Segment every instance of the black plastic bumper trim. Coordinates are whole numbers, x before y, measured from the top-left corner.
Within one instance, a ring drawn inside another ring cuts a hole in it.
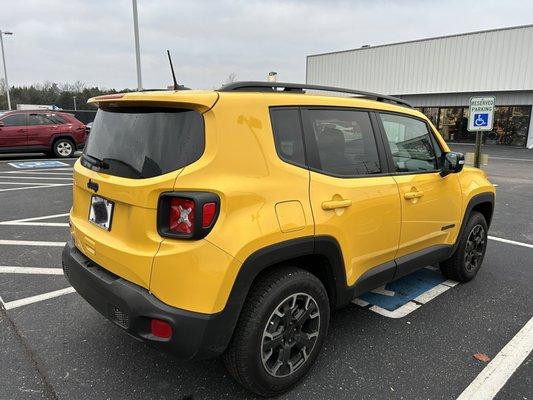
[[[105,317],[134,337],[145,342],[158,349],[172,353],[181,358],[188,359],[199,359],[216,357],[224,351],[231,336],[233,326],[227,323],[230,311],[226,310],[217,314],[205,314],[193,312],[172,307],[160,301],[146,290],[111,273],[92,261],[83,254],[69,241],[64,248],[62,256],[64,275],[77,292],[93,307]],[[161,339],[154,336],[150,333],[150,320],[155,318],[166,321],[172,326],[173,333],[170,339]]]

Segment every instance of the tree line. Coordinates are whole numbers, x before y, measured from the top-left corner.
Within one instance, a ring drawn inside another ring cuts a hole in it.
[[[64,84],[48,81],[41,84],[33,84],[29,86],[10,86],[10,96],[12,109],[16,109],[16,104],[25,104],[54,105],[62,109],[70,110],[74,109],[74,96],[76,100],[77,109],[82,110],[95,110],[95,107],[86,103],[89,98],[105,94],[110,94],[133,91],[129,89],[120,90],[95,87],[89,87],[84,83],[79,81]],[[4,79],[0,79],[0,110],[7,110],[8,108]]]

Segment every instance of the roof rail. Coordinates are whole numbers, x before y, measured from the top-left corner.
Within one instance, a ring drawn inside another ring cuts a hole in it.
[[[400,105],[404,105],[412,108],[413,106],[408,102],[402,99],[396,97],[375,93],[357,90],[310,84],[303,84],[276,82],[250,81],[245,81],[241,82],[235,82],[222,86],[218,91],[224,92],[237,91],[260,92],[268,91],[279,92],[294,92],[305,93],[305,89],[311,90],[335,92],[353,94],[358,95],[356,96],[383,102],[392,102]],[[282,90],[277,90],[278,88],[282,88]]]

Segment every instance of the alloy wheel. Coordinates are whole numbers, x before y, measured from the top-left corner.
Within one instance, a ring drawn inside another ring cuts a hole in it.
[[[278,378],[291,375],[301,367],[309,357],[317,341],[320,328],[320,311],[314,298],[307,293],[297,293],[286,297],[276,308],[268,320],[263,333],[261,347],[261,356],[263,365],[268,374]]]
[[[57,152],[62,156],[66,156],[64,157],[71,155],[72,151],[72,146],[69,142],[65,141],[62,141],[58,143],[56,147],[57,148]]]
[[[466,243],[465,256],[465,267],[468,272],[472,272],[478,269],[481,263],[483,256],[486,239],[486,235],[485,230],[482,225],[479,224],[474,226],[469,235]]]

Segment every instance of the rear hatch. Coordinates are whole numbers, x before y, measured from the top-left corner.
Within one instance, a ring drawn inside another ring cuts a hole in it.
[[[119,97],[106,96],[93,100],[99,104],[99,109],[83,154],[74,167],[73,206],[71,211],[72,233],[76,245],[87,257],[111,272],[142,287],[149,288],[152,262],[162,240],[157,231],[157,205],[160,194],[166,191],[172,191],[177,177],[183,168],[201,158],[205,144],[205,131],[202,113],[215,103],[218,94],[211,92],[200,94],[196,92],[134,93]]]

